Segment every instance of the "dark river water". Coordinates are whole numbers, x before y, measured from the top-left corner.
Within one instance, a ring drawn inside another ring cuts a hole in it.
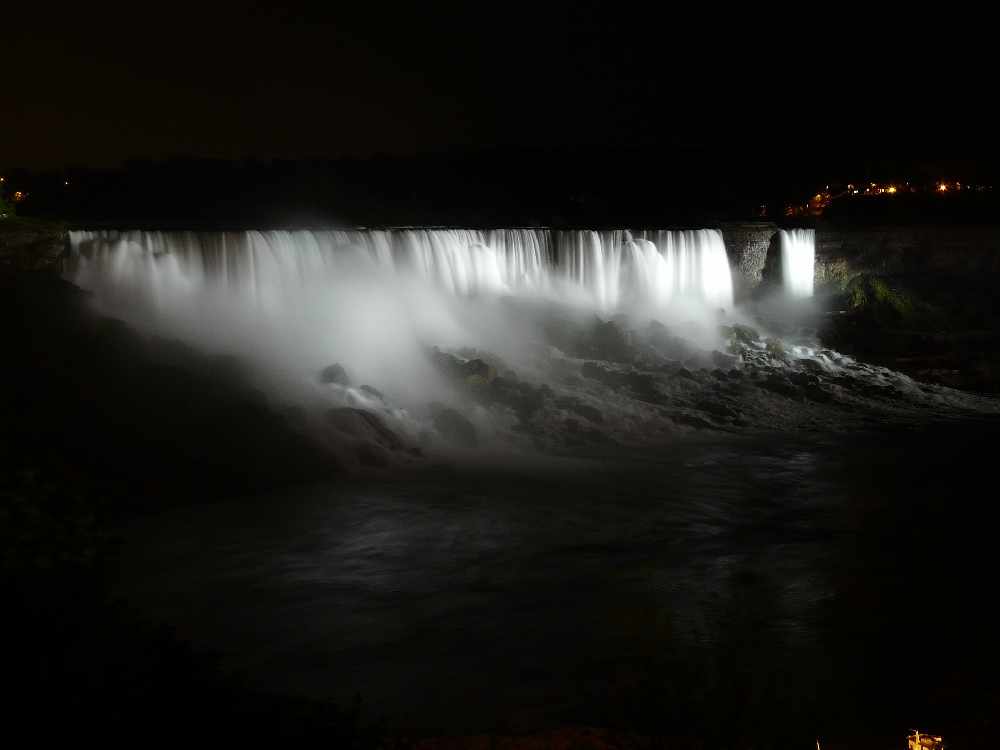
[[[707,738],[888,737],[898,747],[910,726],[959,736],[992,719],[1000,705],[994,677],[1000,664],[1000,640],[991,605],[996,589],[998,423],[955,422],[811,439],[734,439],[681,444],[654,460],[568,463],[548,470],[436,471],[404,479],[313,486],[266,497],[178,510],[141,520],[128,530],[119,590],[145,613],[165,621],[267,690],[346,699],[358,692],[370,712],[387,717],[391,726],[443,731],[520,731],[574,723]]]

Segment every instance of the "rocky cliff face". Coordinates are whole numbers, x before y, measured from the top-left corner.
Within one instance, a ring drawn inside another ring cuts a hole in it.
[[[1000,392],[1000,306],[996,293],[1000,280],[1000,226],[966,225],[918,225],[844,228],[820,223],[816,231],[816,290],[832,306],[845,312],[833,319],[825,335],[829,344],[903,371],[924,380],[980,391]]]
[[[27,271],[38,270],[59,270],[68,245],[68,235],[65,227],[57,223],[13,217],[0,220],[0,269]]]
[[[816,230],[816,285],[839,283],[847,272],[862,272],[896,276],[920,274],[941,274],[951,276],[970,276],[1000,273],[1000,226],[941,225],[844,228],[820,224]]]

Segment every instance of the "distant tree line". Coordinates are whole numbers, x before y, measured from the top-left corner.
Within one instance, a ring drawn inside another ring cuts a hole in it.
[[[635,227],[711,226],[720,222],[759,219],[783,220],[785,201],[814,191],[815,185],[837,173],[864,174],[902,169],[897,163],[857,163],[811,154],[744,153],[614,148],[523,149],[506,147],[473,151],[442,152],[415,156],[376,156],[368,158],[230,161],[183,157],[160,160],[133,160],[113,169],[71,168],[40,173],[22,169],[6,170],[8,196],[14,185],[28,197],[17,205],[19,214],[60,219],[86,226],[226,229],[319,226],[514,226]],[[906,204],[896,201],[892,211],[907,213]],[[942,170],[946,165],[930,165],[928,171]],[[914,210],[914,219],[931,218]],[[873,204],[863,211],[881,210]]]

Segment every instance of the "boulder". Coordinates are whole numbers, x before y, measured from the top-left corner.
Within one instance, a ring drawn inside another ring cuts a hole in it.
[[[609,385],[615,385],[618,381],[617,374],[601,366],[594,362],[588,361],[583,364],[581,368],[582,377],[599,381]]]
[[[383,402],[385,404],[385,397],[379,390],[369,385],[361,385],[359,390],[367,396]]]
[[[335,384],[347,387],[351,385],[351,381],[342,365],[336,363],[328,366],[320,372],[319,379],[321,383],[330,384]]]
[[[695,382],[700,382],[700,380],[692,371],[685,367],[682,367],[674,373],[674,377],[677,378],[688,380]]]
[[[529,419],[533,413],[542,407],[547,399],[551,397],[553,392],[549,386],[545,385],[535,386],[528,382],[512,380],[505,377],[497,377],[489,384],[489,388],[480,390],[477,394],[485,401],[502,405],[512,408],[523,421]]]
[[[391,451],[402,450],[405,446],[404,441],[393,431],[385,425],[376,414],[364,410],[348,407],[330,409],[326,415],[329,422],[337,431],[368,444],[372,444]]]
[[[731,352],[735,353],[744,347],[751,346],[760,339],[760,335],[758,331],[752,327],[739,324],[723,325],[719,327],[719,332],[722,337],[728,341],[728,348]]]
[[[470,385],[486,385],[492,382],[498,376],[496,367],[480,357],[466,360],[460,357],[441,351],[435,347],[431,352],[431,359],[437,369],[443,374],[452,379],[465,382]]]
[[[728,369],[735,367],[738,359],[735,355],[729,354],[717,350],[713,350],[711,354],[712,361],[716,367]]]
[[[496,369],[482,359],[477,358],[467,361],[460,366],[459,370],[464,381],[471,385],[485,385],[491,383],[496,379],[497,375]]]
[[[612,321],[603,322],[597,321],[590,331],[589,339],[585,344],[583,348],[587,355],[599,359],[617,362],[626,362],[631,361],[633,354],[631,343],[628,335],[618,322]]]
[[[699,415],[682,412],[677,412],[670,415],[670,419],[675,423],[693,427],[697,429],[719,429],[716,425]]]
[[[764,380],[759,383],[760,387],[770,391],[787,397],[796,398],[801,395],[797,387],[785,378],[773,372]]]
[[[429,405],[433,424],[440,435],[453,444],[473,447],[478,444],[478,438],[474,425],[465,417],[454,409],[436,402]]]
[[[803,358],[798,360],[797,364],[804,370],[809,372],[821,374],[826,374],[827,371],[821,362],[810,358]]]
[[[584,417],[594,423],[599,423],[603,422],[603,415],[597,408],[585,403],[578,398],[570,396],[557,398],[555,404],[562,408]],[[570,421],[576,421],[567,419],[567,423]]]
[[[732,420],[740,416],[739,412],[730,406],[722,402],[705,399],[701,399],[694,404],[700,410],[705,412],[710,415],[721,418]]]

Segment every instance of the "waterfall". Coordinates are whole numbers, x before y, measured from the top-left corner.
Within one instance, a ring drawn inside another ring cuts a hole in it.
[[[355,385],[366,384],[393,396],[394,403],[417,405],[452,398],[452,390],[426,353],[433,347],[454,351],[470,347],[489,352],[523,373],[539,366],[538,351],[548,351],[550,336],[564,344],[592,324],[595,316],[625,315],[683,324],[687,336],[715,338],[721,308],[732,309],[732,280],[721,233],[714,230],[594,230],[393,228],[373,229],[216,232],[73,231],[66,276],[88,292],[96,309],[157,337],[184,342],[204,352],[232,354],[249,364],[262,389],[302,403],[339,397],[317,382],[317,373],[334,362],[343,365]]]
[[[783,284],[786,293],[793,297],[801,298],[812,297],[814,286],[815,244],[815,229],[795,229],[793,230],[780,230],[781,265]]]
[[[692,301],[716,308],[731,308],[733,302],[731,274],[721,233],[716,230],[669,231],[665,230],[578,230],[551,232],[543,229],[462,230],[458,229],[396,229],[388,230],[325,230],[218,232],[75,231],[71,233],[75,278],[83,285],[127,285],[157,301],[207,286],[222,286],[266,306],[280,305],[283,295],[294,295],[299,287],[333,277],[342,280],[354,274],[390,274],[418,278],[452,295],[503,294],[532,294],[560,299],[568,294],[586,301],[599,311],[610,312],[637,306],[661,307],[675,301]]]

